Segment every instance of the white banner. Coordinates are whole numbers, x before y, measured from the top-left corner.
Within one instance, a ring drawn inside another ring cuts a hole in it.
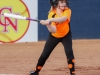
[[[37,42],[38,40],[38,23],[33,21],[30,21],[30,25],[28,30],[24,37],[17,42]],[[30,17],[34,19],[34,18],[37,19],[38,17],[38,7],[37,3],[38,5],[38,0],[23,0],[27,6],[29,10],[30,14]]]

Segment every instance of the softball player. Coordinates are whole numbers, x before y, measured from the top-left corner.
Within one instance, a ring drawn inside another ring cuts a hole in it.
[[[40,57],[36,66],[36,69],[35,70],[30,72],[30,75],[39,75],[39,73],[43,66],[53,50],[60,41],[62,44],[63,44],[67,60],[69,69],[70,71],[70,75],[75,75],[75,69],[74,60],[74,56],[72,48],[72,39],[70,27],[70,20],[71,14],[71,10],[68,6],[67,4],[66,6],[67,0],[50,0],[51,6],[51,8],[48,15],[48,19],[46,20],[41,20],[40,22],[41,24],[46,26],[50,32],[50,34],[46,42],[42,53]]]

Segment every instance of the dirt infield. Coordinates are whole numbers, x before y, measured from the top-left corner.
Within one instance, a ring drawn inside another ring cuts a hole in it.
[[[4,74],[11,75],[9,74],[25,75],[29,75],[29,71],[34,69],[40,55],[42,51],[43,47],[45,43],[45,41],[39,41],[41,42],[28,43],[24,43],[8,44],[0,44],[0,75]],[[100,75],[100,40],[73,40],[73,48],[76,61],[76,74],[79,75]],[[42,69],[40,73],[40,75],[70,75],[65,55],[62,44],[60,43],[59,43],[52,53]]]

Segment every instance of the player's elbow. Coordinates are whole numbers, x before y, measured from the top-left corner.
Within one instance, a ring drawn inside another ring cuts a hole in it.
[[[49,32],[53,33],[56,33],[56,30],[52,30]]]
[[[56,31],[56,28],[52,28],[54,29],[48,30],[52,33],[56,33],[57,29]]]
[[[67,19],[67,17],[63,16],[62,18],[62,22],[66,21]]]

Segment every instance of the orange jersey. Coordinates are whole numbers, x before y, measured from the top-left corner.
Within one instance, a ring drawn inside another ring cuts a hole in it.
[[[70,28],[69,29],[69,25],[71,14],[71,10],[69,8],[65,9],[65,10],[61,15],[60,17],[65,16],[67,17],[67,20],[61,23],[52,22],[52,24],[50,24],[56,26],[57,31],[55,32],[57,33],[52,33],[53,36],[57,38],[59,38],[63,37],[68,33]],[[55,14],[54,18],[58,18],[59,17],[54,11],[50,11],[52,12],[49,12],[48,19],[53,18],[51,17]]]

